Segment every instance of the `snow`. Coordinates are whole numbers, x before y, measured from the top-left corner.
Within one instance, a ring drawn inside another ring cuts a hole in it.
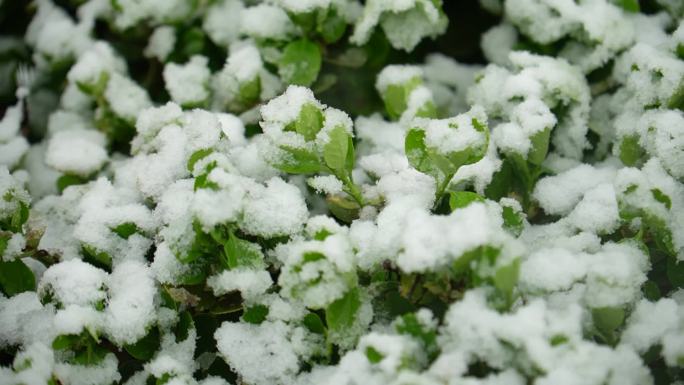
[[[363,14],[356,22],[353,33],[350,39],[353,44],[361,45],[367,42],[376,26],[380,24],[388,39],[394,48],[411,51],[423,37],[434,37],[445,32],[448,21],[436,3],[429,0],[399,0],[395,1],[371,0],[364,4]]]
[[[278,178],[272,178],[266,182],[266,187],[258,186],[248,192],[248,197],[244,206],[243,217],[239,226],[247,233],[267,238],[291,235],[299,232],[308,218],[308,209],[299,189]]]
[[[266,134],[273,132],[279,128],[281,130],[287,124],[296,120],[298,117],[302,107],[307,104],[313,105],[320,109],[325,108],[315,98],[312,91],[305,87],[290,85],[282,95],[270,100],[267,104],[263,105],[260,110],[263,122],[261,124]]]
[[[118,371],[118,361],[113,353],[108,353],[100,364],[91,366],[75,365],[60,363],[56,364],[54,370],[55,377],[61,382],[76,385],[93,385],[116,382],[120,380],[121,376]]]
[[[156,317],[155,301],[156,289],[151,269],[138,261],[126,261],[116,266],[107,283],[109,298],[105,312],[105,330],[113,342],[120,345],[133,343],[145,336]]]
[[[86,177],[98,171],[104,165],[108,158],[107,152],[105,147],[106,139],[104,135],[99,131],[83,129],[72,129],[57,132],[50,140],[46,152],[46,163],[57,170],[66,173],[74,174]]]
[[[148,44],[144,52],[145,56],[155,58],[162,62],[166,59],[173,50],[176,43],[176,37],[174,28],[169,26],[161,26],[156,28],[150,36]]]
[[[276,250],[277,256],[283,264],[283,270],[278,280],[278,284],[281,288],[281,293],[285,298],[299,300],[307,307],[316,309],[323,308],[338,299],[343,297],[353,283],[352,269],[354,261],[349,242],[343,234],[329,235],[322,241],[301,241]]]
[[[287,14],[283,9],[274,5],[266,4],[260,4],[245,9],[241,12],[240,27],[241,34],[247,35],[257,39],[262,39],[283,40],[288,38],[294,31],[294,27]]]
[[[224,322],[215,334],[218,350],[228,363],[244,380],[256,385],[262,385],[274,383],[286,383],[292,381],[293,376],[299,371],[298,359],[294,351],[294,347],[288,336],[290,331],[287,325],[280,321],[271,322],[266,321],[258,325]],[[264,367],[263,362],[264,357],[268,357],[268,365]]]
[[[38,287],[38,293],[42,296],[50,295],[58,303],[65,306],[70,305],[84,306],[93,305],[107,298],[106,288],[107,274],[106,272],[87,263],[77,259],[70,260],[61,262],[51,266],[45,271]]]
[[[684,261],[684,114],[681,110],[684,34],[681,5],[673,0],[655,0],[655,12],[632,12],[609,0],[480,0],[500,21],[478,37],[487,64],[465,64],[433,49],[444,44],[420,45],[421,63],[391,53],[384,63],[376,63],[376,35],[386,37],[392,49],[408,51],[447,30],[443,0],[219,0],[195,3],[182,0],[89,0],[67,10],[51,0],[36,0],[25,36],[0,38],[0,50],[8,55],[3,94],[9,98],[0,125],[0,245],[3,261],[22,261],[35,276],[36,291],[13,293],[0,278],[0,350],[12,353],[0,369],[0,382],[84,384],[165,382],[170,385],[229,385],[228,380],[210,375],[222,359],[237,376],[232,382],[250,384],[436,384],[641,385],[672,375],[684,357],[684,290],[678,288],[672,265]],[[283,84],[278,67],[284,46],[304,38],[320,44],[327,71],[339,63],[374,70],[378,76],[356,85],[342,73],[325,73],[312,88]],[[290,155],[284,147],[307,151],[323,163],[331,132],[340,128],[353,140],[355,158],[347,181],[322,165],[320,171],[292,175],[274,167]],[[103,361],[90,365],[74,365],[72,350],[50,347],[59,335],[84,335],[109,352]],[[253,266],[226,267],[222,261],[228,232],[259,249],[264,259]],[[128,377],[119,350],[141,340],[153,330],[159,334],[159,348]],[[225,314],[208,330],[202,314],[216,311],[211,303],[228,301],[236,309],[267,308],[265,318],[254,324],[239,313]],[[405,139],[415,129],[424,135],[429,173],[420,172],[408,162]],[[210,45],[195,57],[181,53],[187,21],[195,24]],[[102,22],[124,36],[146,30],[136,54],[100,34]],[[334,307],[352,289],[359,297],[343,328],[335,328]],[[602,330],[597,313],[607,309],[624,310],[624,319],[613,332]],[[452,212],[446,203],[450,193],[477,192],[482,198]],[[167,92],[149,89],[140,58],[155,66]],[[331,46],[320,38],[336,19],[345,23],[344,40]],[[118,123],[136,128],[129,151],[114,139]],[[364,202],[339,214],[353,182]],[[413,313],[394,318],[397,294],[416,305]],[[194,315],[186,338],[176,337],[182,311]],[[81,177],[84,183],[57,190],[58,177]],[[226,54],[225,63],[216,63],[207,53],[217,47]],[[322,122],[304,135],[293,129],[317,119]],[[317,316],[328,326],[322,334],[309,329]],[[375,89],[373,97],[357,92],[357,86]],[[351,87],[342,104],[334,92]],[[259,84],[253,95],[242,95],[245,86]],[[437,188],[447,187],[442,201],[436,202]],[[651,354],[666,367],[653,369]]]
[[[194,55],[184,64],[167,63],[164,68],[163,75],[166,88],[174,102],[184,106],[193,106],[200,105],[206,101],[209,96],[209,92],[208,88],[209,84],[210,72],[208,66],[208,59],[200,55]]]
[[[543,178],[538,182],[534,190],[533,195],[543,209],[549,214],[562,215],[568,214],[573,207],[578,203],[587,191],[605,182],[610,181],[615,178],[615,170],[608,168],[596,168],[589,165],[581,165],[557,175]]]
[[[311,178],[307,181],[309,185],[317,191],[323,193],[333,195],[341,193],[343,189],[343,185],[341,181],[335,177],[331,175],[324,176],[318,176]]]
[[[109,79],[105,91],[104,96],[112,110],[115,114],[133,123],[141,111],[151,106],[151,102],[147,92],[136,83],[130,79],[117,73],[113,73]]]
[[[28,345],[34,342],[43,342],[49,344],[54,336],[53,334],[52,325],[54,314],[54,309],[49,307],[43,308],[38,297],[35,292],[25,292],[16,295],[10,298],[0,298],[0,345],[4,347],[7,346],[16,346],[21,344]]]
[[[332,0],[279,0],[276,2],[286,10],[290,12],[297,13],[305,13],[314,11],[317,9],[325,9],[331,4]]]
[[[112,47],[108,43],[98,41],[82,54],[81,54],[76,63],[69,71],[67,77],[70,82],[78,84],[93,85],[97,83],[103,73],[108,74],[114,72],[125,73],[125,62],[120,58],[116,54]]]
[[[667,298],[663,298],[656,302],[650,302],[644,299],[638,302],[635,308],[627,322],[626,328],[622,334],[621,343],[629,345],[639,352],[644,353],[652,346],[666,341],[671,338],[678,338],[670,333],[676,333],[678,329],[681,329],[681,310],[678,305],[674,300]]]
[[[239,291],[244,299],[248,300],[266,292],[269,289],[273,282],[268,271],[258,271],[247,269],[238,269],[236,270],[228,270],[216,275],[212,276],[207,279],[207,285],[213,290],[214,294],[218,296],[235,291]]]
[[[206,13],[203,22],[203,28],[211,39],[217,44],[223,46],[228,46],[238,38],[240,31],[239,27],[240,25],[241,15],[244,8],[243,2],[239,0],[221,0],[223,1],[213,3]]]
[[[424,76],[423,70],[418,66],[406,65],[391,65],[385,67],[378,75],[375,86],[378,91],[382,94],[386,91],[388,86],[393,85],[400,85],[408,83],[417,79],[422,79]]]
[[[518,39],[518,35],[515,27],[507,23],[503,23],[491,28],[482,35],[481,45],[486,58],[492,63],[503,66],[509,64],[508,55],[513,49]]]

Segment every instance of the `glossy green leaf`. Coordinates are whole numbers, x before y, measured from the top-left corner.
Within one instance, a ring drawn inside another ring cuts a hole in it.
[[[261,78],[257,75],[251,80],[240,84],[238,92],[238,96],[240,103],[247,106],[251,105],[259,101],[262,88],[261,85]]]
[[[8,245],[9,241],[11,238],[11,234],[0,234],[0,257],[2,257]],[[1,261],[3,259],[1,258],[0,258]]]
[[[660,189],[655,188],[650,190],[654,198],[657,201],[661,203],[669,210],[671,209],[672,205],[671,199],[670,198],[667,194],[663,193]]]
[[[384,355],[371,346],[367,346],[365,353],[367,358],[369,362],[375,364],[381,362],[384,357]]]
[[[9,261],[0,261],[0,287],[7,296],[12,296],[27,291],[33,291],[36,287],[36,283],[34,275],[30,268],[20,259],[16,259]]]
[[[234,269],[240,267],[251,268],[255,268],[259,269],[264,267],[264,257],[258,245],[239,238],[232,233],[231,233],[228,240],[224,245],[225,265],[228,269]]]
[[[242,320],[249,323],[256,324],[261,324],[266,318],[269,312],[269,308],[267,306],[259,304],[260,305],[255,305],[246,309],[242,316]]]
[[[628,136],[624,138],[620,144],[620,148],[619,155],[621,161],[627,166],[636,166],[643,156],[644,155],[644,151],[639,144],[639,140],[638,136]]]
[[[402,84],[389,84],[382,94],[383,101],[384,101],[386,110],[390,118],[394,120],[400,118],[403,113],[407,108],[410,95],[413,90],[422,84],[422,79],[419,77],[415,77]]]
[[[449,193],[449,204],[451,211],[461,208],[463,208],[469,205],[474,202],[483,202],[485,201],[483,197],[476,193],[468,191],[457,191]]]
[[[64,174],[58,178],[56,182],[58,191],[61,193],[69,186],[83,184],[87,182],[87,179],[79,176],[68,174]]]
[[[594,324],[597,329],[610,345],[616,341],[615,330],[621,326],[625,319],[625,313],[624,309],[617,307],[605,307],[601,308],[592,309],[592,316]]]
[[[324,117],[322,111],[316,105],[309,103],[305,103],[301,108],[296,120],[288,124],[284,129],[286,131],[294,131],[303,136],[308,141],[314,140],[324,123]]]
[[[346,20],[338,14],[336,7],[329,7],[327,12],[321,12],[318,17],[317,26],[317,32],[322,36],[324,41],[328,44],[336,42],[343,36],[346,30],[347,24]]]
[[[127,239],[132,235],[136,233],[140,233],[141,231],[135,223],[131,222],[125,222],[111,229],[115,233],[122,238]]]
[[[640,8],[639,1],[637,0],[615,0],[616,3],[627,12],[636,13],[640,12]]]
[[[180,313],[178,324],[177,322],[173,330],[176,340],[176,342],[181,342],[186,340],[189,335],[190,329],[194,327],[194,323],[191,315],[188,311],[184,311]]]
[[[405,141],[405,153],[410,164],[415,169],[424,173],[431,174],[432,167],[426,144],[425,143],[425,133],[423,130],[415,129],[411,129],[407,134]]]
[[[187,170],[192,173],[194,169],[195,164],[200,160],[213,153],[213,149],[209,148],[205,148],[207,149],[201,149],[194,152],[190,157],[187,163]]]
[[[548,152],[550,138],[551,128],[545,128],[545,129],[537,133],[530,137],[531,142],[532,146],[527,155],[527,160],[531,163],[538,166],[542,164],[545,159]]]
[[[97,267],[99,267],[108,271],[111,271],[112,263],[112,257],[107,253],[103,251],[99,251],[94,247],[90,245],[84,244],[81,248],[81,252],[85,261]]]
[[[274,167],[284,172],[291,174],[310,174],[320,172],[322,169],[321,161],[316,154],[306,149],[281,146],[280,148],[286,153],[284,157],[281,158],[279,163],[274,164]]]
[[[278,64],[278,73],[284,81],[290,84],[305,86],[310,86],[316,79],[320,70],[322,61],[320,49],[317,44],[306,39],[301,39],[288,43],[283,52],[282,56]]]
[[[354,288],[349,291],[341,298],[335,301],[328,306],[325,312],[326,322],[330,330],[338,332],[348,328],[352,327],[356,319],[358,311],[361,305],[360,297],[358,288]]]
[[[314,313],[309,313],[304,317],[303,322],[304,326],[310,331],[314,333],[321,334],[325,334],[326,330],[325,326],[322,321],[318,314]]]
[[[518,212],[509,206],[503,206],[502,211],[502,215],[504,222],[504,228],[517,237],[521,233],[524,228],[524,222],[522,213]]]
[[[507,299],[510,299],[513,291],[518,281],[521,260],[517,257],[513,262],[505,266],[499,268],[496,272],[493,279],[495,287],[501,291],[505,295]]]
[[[347,163],[350,141],[350,135],[341,125],[329,131],[329,141],[324,145],[323,152],[323,157],[326,165],[338,175],[344,175],[347,171]]]
[[[143,361],[147,361],[152,358],[154,354],[160,347],[160,335],[157,327],[152,327],[145,336],[133,344],[128,344],[123,347],[130,355],[139,360]]]

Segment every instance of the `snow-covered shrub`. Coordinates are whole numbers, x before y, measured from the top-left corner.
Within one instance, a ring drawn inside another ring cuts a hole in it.
[[[677,0],[479,0],[37,0],[0,2],[0,104],[0,384],[257,385],[635,384],[680,384],[684,379],[684,6]]]

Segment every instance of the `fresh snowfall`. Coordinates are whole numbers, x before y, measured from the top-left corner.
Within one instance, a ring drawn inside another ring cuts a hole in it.
[[[0,0],[0,385],[684,385],[684,0]]]

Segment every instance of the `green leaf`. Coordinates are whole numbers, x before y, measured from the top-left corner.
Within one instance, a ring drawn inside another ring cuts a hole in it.
[[[67,335],[60,335],[55,338],[52,343],[52,348],[55,350],[64,350],[69,348],[73,345],[79,342],[81,336],[77,335],[65,334]]]
[[[68,361],[74,364],[79,365],[88,366],[95,365],[101,362],[109,352],[107,349],[96,344],[95,341],[88,341],[85,346],[82,350],[78,351],[72,359]]]
[[[384,357],[384,355],[371,346],[368,346],[365,352],[366,356],[371,363],[376,364],[380,362]]]
[[[485,201],[483,197],[476,193],[468,191],[458,191],[454,192],[449,192],[449,204],[451,211],[461,208],[463,208],[469,205],[474,202],[483,202]]]
[[[208,177],[212,170],[217,167],[217,161],[213,161],[206,165],[203,173],[197,176],[194,181],[194,191],[205,188],[214,190],[218,190],[219,186],[214,182],[209,180]]]
[[[391,119],[396,120],[400,117],[407,108],[409,97],[412,91],[423,83],[421,77],[415,77],[402,84],[391,84],[387,86],[382,95],[383,100],[388,114]]]
[[[315,313],[309,313],[304,317],[303,322],[304,326],[312,332],[319,334],[325,334],[326,330],[324,325],[320,317]]]
[[[347,136],[348,140],[345,168],[348,175],[351,175],[354,167],[355,159],[355,152],[353,140],[350,134]]]
[[[318,45],[306,39],[301,39],[289,43],[285,48],[282,56],[278,64],[278,73],[284,81],[290,84],[305,86],[310,86],[316,79],[320,70],[322,61],[320,49]]]
[[[160,335],[157,327],[153,327],[145,336],[133,344],[124,345],[124,348],[128,353],[136,359],[142,361],[147,361],[152,358],[154,354],[160,347]]]
[[[493,279],[495,287],[501,291],[509,302],[512,297],[512,293],[518,281],[521,260],[517,257],[511,264],[501,267],[496,272]]]
[[[12,296],[27,291],[34,291],[36,286],[35,278],[30,268],[20,259],[16,259],[11,261],[0,261],[0,287],[7,296]]]
[[[284,129],[286,131],[293,131],[298,133],[303,136],[308,141],[314,140],[317,134],[323,126],[324,118],[322,111],[315,105],[311,103],[306,103],[301,108],[296,120],[288,124]]]
[[[620,151],[619,155],[621,162],[627,166],[636,166],[643,156],[644,155],[644,151],[639,144],[639,140],[638,136],[625,136],[620,144]]]
[[[671,256],[667,258],[667,269],[666,274],[670,282],[673,287],[678,288],[684,287],[684,262],[679,261],[674,257]]]
[[[0,221],[0,230],[6,230],[12,232],[18,233],[22,231],[23,224],[27,221],[29,214],[29,206],[24,203],[25,202],[18,201],[19,207],[13,212],[9,218],[4,220]]]
[[[532,146],[527,155],[527,160],[531,163],[538,166],[542,164],[546,157],[548,151],[551,129],[546,127],[545,129],[537,133],[530,137],[531,142]]]
[[[359,204],[355,201],[339,196],[326,196],[326,202],[331,213],[338,219],[346,223],[351,223],[355,219],[357,219],[359,214],[360,208]]]
[[[336,42],[344,35],[347,25],[346,20],[337,13],[337,9],[334,7],[329,7],[327,13],[323,12],[319,13],[317,23],[317,32],[322,36],[324,41],[328,44]]]
[[[635,13],[636,13],[640,12],[640,8],[638,0],[615,0],[616,4],[628,12]]]
[[[192,328],[194,323],[191,315],[188,311],[184,311],[180,313],[178,324],[177,322],[173,330],[176,340],[176,342],[182,342],[188,338],[190,329]]]
[[[672,203],[670,197],[662,192],[660,189],[655,188],[650,190],[653,196],[657,201],[661,203],[669,210],[671,209]]]
[[[662,296],[660,289],[657,284],[653,281],[649,280],[644,283],[642,287],[642,290],[644,294],[644,297],[650,301],[658,301]]]
[[[291,174],[307,174],[316,173],[322,170],[321,159],[314,153],[305,149],[283,146],[279,147],[288,154],[281,159],[279,163],[274,164],[273,166],[281,171]]]
[[[58,191],[61,193],[69,186],[83,184],[87,182],[87,179],[76,175],[68,174],[64,174],[58,178],[56,183]]]
[[[127,239],[132,235],[136,233],[140,233],[141,231],[135,223],[131,222],[125,222],[111,229],[115,233],[122,238]]]
[[[335,301],[328,306],[325,312],[326,322],[331,331],[342,331],[353,326],[358,311],[361,305],[360,297],[358,288],[355,287],[349,291],[341,298]]]
[[[109,73],[102,71],[99,75],[95,83],[89,83],[77,82],[76,84],[80,91],[94,98],[101,98],[103,95],[107,86],[109,78]]]
[[[684,111],[684,81],[681,81],[678,87],[675,91],[671,96],[667,102],[667,107],[674,110],[677,109]],[[677,48],[677,52],[680,58],[680,59],[684,60],[684,46],[680,44]]]
[[[551,346],[558,346],[567,343],[569,340],[567,336],[561,334],[557,334],[553,336],[552,335],[550,342]]]
[[[510,162],[504,161],[500,169],[494,173],[491,181],[484,191],[486,198],[493,200],[498,201],[502,198],[508,196],[509,193],[513,184],[513,170]]]
[[[618,328],[623,324],[625,317],[625,313],[624,309],[617,307],[605,307],[601,308],[596,308],[592,310],[592,316],[594,324],[597,329],[608,343],[612,345],[616,342],[615,331]]]
[[[0,236],[0,257],[2,257],[8,245],[10,238],[11,240],[11,235],[9,234],[3,234],[1,235]],[[0,258],[1,262],[2,258]]]
[[[112,264],[112,260],[111,256],[107,253],[103,251],[99,251],[94,247],[90,245],[83,244],[81,248],[82,253],[85,261],[97,267],[103,268],[108,271],[111,271]]]
[[[227,241],[224,245],[225,265],[228,269],[234,269],[240,267],[255,268],[259,269],[264,267],[264,257],[258,245],[239,238],[231,232]]]
[[[329,133],[329,141],[324,145],[323,152],[323,157],[327,166],[339,176],[348,174],[347,169],[350,140],[350,135],[341,125],[332,129]]]
[[[269,308],[264,305],[260,304],[253,306],[246,309],[242,316],[242,320],[249,323],[256,324],[261,324],[266,318],[269,312]]]
[[[433,169],[425,141],[425,133],[423,130],[415,129],[411,129],[407,134],[405,141],[405,153],[411,166],[417,170],[427,174],[432,174],[432,169]]]
[[[201,149],[194,152],[190,157],[187,163],[187,170],[191,173],[192,173],[194,169],[194,165],[200,160],[211,154],[213,151],[213,149],[209,148],[205,149]]]
[[[436,358],[439,350],[437,343],[437,334],[435,330],[425,328],[419,321],[415,314],[416,313],[409,313],[402,316],[395,325],[395,328],[398,333],[411,336],[419,341],[424,347],[427,352],[430,359]]]
[[[517,237],[521,233],[524,227],[523,214],[516,211],[510,206],[503,206],[502,211],[502,215],[504,222],[504,228]]]
[[[260,99],[261,89],[261,79],[259,75],[257,75],[251,80],[240,84],[238,92],[239,100],[243,105],[249,106],[255,103]]]
[[[332,235],[332,233],[326,229],[324,228],[315,233],[313,237],[316,240],[321,241],[325,240],[328,236]]]
[[[642,216],[642,222],[646,227],[654,240],[657,247],[666,254],[670,256],[676,255],[673,240],[672,233],[666,222],[655,216],[646,214]]]
[[[178,42],[176,51],[180,52],[186,57],[190,57],[197,54],[201,54],[203,52],[205,45],[205,37],[204,33],[200,27],[194,27],[189,29],[182,33]]]

